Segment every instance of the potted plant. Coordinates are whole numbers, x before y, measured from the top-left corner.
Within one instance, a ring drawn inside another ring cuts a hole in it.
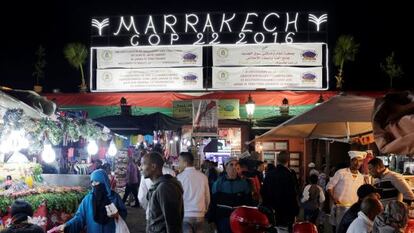
[[[404,74],[401,65],[398,64],[395,60],[395,55],[393,51],[390,56],[386,57],[385,62],[386,63],[381,63],[380,66],[383,72],[385,72],[388,77],[390,80],[390,88],[392,91],[393,87],[393,80],[396,78],[402,77]]]
[[[45,59],[45,47],[44,49],[42,45],[40,45],[35,53],[37,58],[37,62],[34,65],[34,69],[35,71],[31,74],[35,77],[36,81],[34,87],[34,91],[38,93],[41,93],[43,89],[43,88],[40,82],[44,77],[44,69],[47,63]]]
[[[334,52],[334,62],[335,66],[339,67],[338,72],[338,73],[335,77],[337,81],[336,86],[338,90],[341,90],[344,82],[344,78],[343,74],[344,64],[347,61],[354,61],[359,48],[359,44],[356,43],[353,36],[347,35],[343,35],[338,38]]]
[[[88,57],[88,52],[86,46],[80,43],[69,43],[64,49],[64,55],[67,60],[68,60],[69,64],[76,68],[76,69],[80,69],[81,75],[81,83],[79,87],[80,92],[85,93],[87,90],[87,86],[85,80],[83,68],[83,66],[86,61],[87,55]]]

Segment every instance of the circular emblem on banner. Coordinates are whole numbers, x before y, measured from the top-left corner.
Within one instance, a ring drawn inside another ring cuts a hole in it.
[[[221,48],[217,51],[217,55],[222,58],[227,58],[228,56],[229,51],[228,50],[227,48]]]
[[[109,72],[105,72],[104,74],[103,72],[102,78],[103,82],[107,84],[112,82],[113,78],[111,73]]]
[[[229,76],[229,73],[226,71],[219,71],[218,74],[218,79],[222,81],[224,81],[228,80]]]
[[[104,50],[101,55],[101,58],[105,61],[111,61],[112,59],[112,51],[106,50]]]

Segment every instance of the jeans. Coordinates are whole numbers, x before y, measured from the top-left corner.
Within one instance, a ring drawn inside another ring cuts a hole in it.
[[[230,226],[230,219],[229,217],[227,218],[220,218],[216,220],[216,222],[218,233],[232,233]]]
[[[183,233],[203,233],[204,231],[204,222],[205,224],[204,218],[200,217],[184,217],[183,222]]]

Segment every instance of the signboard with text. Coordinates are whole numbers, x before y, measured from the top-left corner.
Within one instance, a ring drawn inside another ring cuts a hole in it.
[[[327,41],[328,15],[324,12],[255,12],[196,13],[140,15],[93,17],[91,21],[90,81],[91,91],[103,92],[116,91],[192,91],[227,90],[254,90],[258,89],[277,90],[325,90],[329,88],[328,49]]]
[[[217,90],[254,90],[259,89],[272,90],[295,89],[317,89],[322,87],[322,68],[320,67],[303,68],[291,67],[213,67],[213,74],[212,78],[213,80],[212,89]]]
[[[296,44],[276,44],[254,45],[255,44],[241,46],[233,45],[217,45],[213,46],[213,65],[216,66],[322,66],[322,59],[323,55],[321,43],[300,43]]]
[[[116,91],[163,91],[168,90],[173,91],[182,90],[180,91],[191,90],[203,90],[202,72],[202,68],[149,68],[145,69],[111,69],[97,70],[96,86],[98,90],[107,92]]]
[[[326,33],[327,29],[328,15],[323,12],[293,12],[234,12],[212,13],[200,13],[145,15],[130,15],[111,17],[92,17],[91,24],[92,44],[95,46],[116,46],[165,45],[189,44],[200,45],[229,44],[264,43],[286,43],[309,42],[313,41],[322,42],[327,42]]]
[[[237,99],[221,99],[218,101],[219,107],[219,119],[239,119],[240,117],[239,100]],[[173,117],[177,118],[181,118],[185,117],[192,118],[192,102],[193,101],[190,100],[186,101],[173,101]]]
[[[170,46],[146,47],[140,46],[142,47],[105,47],[96,49],[97,57],[97,69],[114,68],[131,68],[154,67],[175,67],[202,66],[202,46]]]

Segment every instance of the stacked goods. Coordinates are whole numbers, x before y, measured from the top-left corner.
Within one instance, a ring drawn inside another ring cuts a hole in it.
[[[117,186],[116,191],[117,193],[121,193],[124,192],[124,189],[126,185],[126,177],[128,161],[128,151],[124,150],[121,151],[120,150],[115,159],[115,174],[117,182]]]

